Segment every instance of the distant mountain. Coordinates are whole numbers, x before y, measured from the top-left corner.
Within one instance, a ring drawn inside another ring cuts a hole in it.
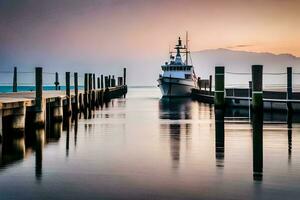
[[[214,66],[220,65],[225,67],[225,71],[228,72],[251,73],[251,65],[256,64],[260,64],[264,66],[264,73],[286,73],[286,67],[290,66],[293,67],[293,72],[300,73],[300,58],[290,54],[280,54],[278,55],[270,53],[262,53],[242,51],[238,51],[226,49],[211,49],[193,52],[192,53],[192,60],[195,67],[196,74],[205,80],[210,74],[213,75],[214,73]],[[227,73],[226,76],[226,85],[231,85],[240,84],[246,86],[251,78],[251,75],[234,75]],[[267,74],[263,76],[265,85],[275,84],[282,85],[286,85],[286,75],[283,74],[279,75],[273,75]],[[300,84],[300,74],[293,75],[294,83]]]

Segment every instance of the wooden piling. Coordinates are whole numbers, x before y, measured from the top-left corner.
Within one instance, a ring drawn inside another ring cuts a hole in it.
[[[96,88],[96,78],[94,73],[93,75],[93,90],[97,89]]]
[[[59,88],[58,89],[59,85],[59,79],[58,72],[56,72],[55,75],[55,83],[54,81],[55,86],[55,90],[58,90]]]
[[[292,67],[287,67],[287,100],[289,100],[293,99],[293,95],[292,80]],[[290,113],[293,110],[292,105],[290,102],[287,102],[287,108]]]
[[[252,108],[256,110],[261,110],[263,107],[263,89],[262,85],[263,81],[263,66],[261,65],[252,65]]]
[[[36,67],[35,71],[36,89],[35,106],[33,110],[33,114],[34,116],[33,125],[39,127],[41,127],[45,125],[44,107],[43,100],[43,71],[42,67]]]
[[[100,77],[97,77],[97,89],[100,89]]]
[[[65,113],[65,117],[69,117],[69,116],[71,112],[71,103],[70,88],[70,72],[66,72],[65,77],[66,75],[65,79],[66,77],[66,100],[67,104],[66,102]]]
[[[125,86],[126,84],[126,77],[127,75],[126,68],[123,68],[123,80]]]
[[[118,77],[118,86],[122,86],[123,84],[123,77]]]
[[[108,87],[111,87],[111,75],[109,75],[108,78]]]
[[[103,74],[101,74],[101,89],[104,89],[104,83]]]
[[[210,75],[209,78],[209,93],[211,96],[212,88],[212,75]]]
[[[92,93],[93,85],[93,74],[91,73],[89,73],[89,88],[88,97],[89,95],[88,102],[89,100],[88,106],[89,104],[88,109],[88,118],[91,118],[91,112],[93,105]]]
[[[13,92],[17,92],[17,67],[14,67],[13,80]]]
[[[224,91],[225,73],[224,75],[225,69],[224,71],[225,67],[223,66],[216,66],[215,69],[215,91],[214,100],[214,104],[216,108],[224,108],[225,104],[224,95]]]
[[[93,87],[93,80],[92,75],[93,77],[92,73],[89,73],[89,79],[88,77],[89,81],[89,89],[88,89],[90,93],[92,91]]]
[[[61,97],[57,97],[53,103],[52,102],[51,108],[52,112],[51,113],[51,121],[53,121],[53,123],[62,122],[63,120],[63,102]]]
[[[84,101],[83,106],[84,112],[85,118],[87,114],[88,100],[88,75],[86,72],[84,75],[84,92],[83,103]]]
[[[108,82],[109,82],[108,76],[105,76],[105,88],[108,88],[109,86]]]
[[[75,109],[71,109],[75,111],[75,113],[78,113],[79,108],[78,101],[79,96],[78,95],[78,74],[76,71],[74,74],[74,90],[75,94],[74,98],[75,98],[74,102],[74,106],[73,108]]]
[[[4,107],[2,111],[1,109],[2,115],[2,124],[3,136],[4,138],[8,138],[18,136],[24,136],[25,124],[25,117],[26,107],[25,102],[17,102],[19,103],[14,103],[19,105],[14,108],[6,109]]]
[[[114,75],[113,74],[111,81],[111,87],[115,87],[116,85],[116,83]]]

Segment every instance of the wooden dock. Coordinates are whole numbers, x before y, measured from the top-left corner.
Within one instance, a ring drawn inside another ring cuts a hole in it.
[[[70,72],[66,72],[66,91],[57,90],[49,91],[43,91],[43,78],[42,68],[36,68],[35,76],[36,75],[35,92],[17,92],[16,81],[14,77],[14,83],[13,92],[7,93],[0,93],[0,107],[1,127],[2,133],[0,136],[4,138],[16,137],[24,135],[25,128],[45,128],[49,122],[61,122],[75,115],[82,114],[85,119],[91,118],[92,112],[96,109],[101,108],[112,99],[125,96],[127,92],[126,77],[126,69],[125,67],[123,77],[119,77],[117,85],[114,76],[102,76],[97,78],[97,86],[96,83],[96,78],[95,74],[87,73],[84,76],[84,90],[79,90],[78,81],[78,74],[74,72],[74,90],[70,89],[71,76]],[[58,84],[58,80],[56,80],[54,84]]]
[[[215,84],[215,90],[212,89],[211,77],[209,82],[205,80],[207,83],[204,88],[200,86],[203,85],[203,80],[201,80],[200,85],[198,81],[198,88],[192,89],[192,98],[206,103],[214,104],[221,107],[226,108],[230,108],[234,107],[239,108],[248,108],[253,106],[252,100],[254,95],[260,94],[263,108],[265,110],[276,110],[280,111],[284,110],[291,111],[300,112],[300,92],[293,92],[292,83],[292,70],[289,66],[287,69],[287,84],[286,91],[263,90],[262,71],[262,66],[260,70],[259,68],[261,74],[257,81],[257,85],[258,89],[253,93],[253,84],[251,80],[249,83],[249,88],[225,88],[224,77],[225,74],[224,67],[216,67]],[[252,75],[254,77],[258,73],[254,71]]]

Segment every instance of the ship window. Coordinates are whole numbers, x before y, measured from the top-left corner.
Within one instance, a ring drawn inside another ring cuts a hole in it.
[[[191,79],[191,74],[185,74],[185,79]]]

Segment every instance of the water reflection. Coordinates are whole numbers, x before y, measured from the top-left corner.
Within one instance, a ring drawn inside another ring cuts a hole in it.
[[[292,131],[293,125],[292,127],[293,118],[293,114],[289,112],[288,113],[287,118],[288,138],[288,159],[289,163],[291,163],[292,149]]]
[[[192,108],[193,104],[191,99],[187,98],[161,98],[159,102],[159,115],[160,119],[168,119],[172,120],[187,119],[192,119]]]
[[[47,135],[46,133],[47,138],[47,142],[58,142],[61,136],[61,134],[63,130],[63,123],[61,122],[56,122],[52,124],[51,124],[49,129],[47,129]]]
[[[253,112],[252,116],[253,140],[253,179],[256,180],[262,180],[263,176],[263,113],[261,112],[255,111],[257,112]]]
[[[70,133],[71,117],[68,117],[64,119],[63,122],[63,130],[66,131],[66,155],[68,158],[69,153]]]
[[[168,134],[170,139],[170,153],[172,161],[172,168],[176,170],[179,166],[180,160],[181,142],[181,138],[184,134],[188,148],[188,143],[190,139],[191,127],[190,123],[179,122],[178,120],[187,120],[192,119],[192,111],[193,103],[191,99],[187,98],[162,98],[159,102],[159,118],[163,120],[171,120],[170,122],[166,122],[167,124],[164,123],[160,125],[161,134]]]
[[[219,167],[224,167],[224,128],[224,110],[218,109],[216,109],[215,112],[215,146],[216,166]]]
[[[2,146],[1,158],[0,169],[5,168],[9,165],[12,164],[17,161],[22,160],[25,156],[25,138],[23,137],[7,138],[3,137]]]
[[[35,129],[36,140],[35,138],[35,143],[34,148],[35,146],[36,161],[35,172],[36,178],[39,182],[41,180],[42,176],[42,164],[43,154],[43,150],[45,143],[45,130],[43,129],[37,129],[36,131]]]

